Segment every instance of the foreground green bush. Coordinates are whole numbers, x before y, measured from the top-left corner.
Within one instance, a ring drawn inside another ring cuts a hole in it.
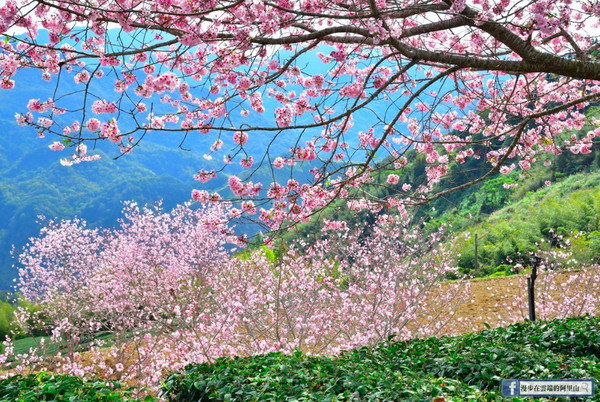
[[[260,400],[417,400],[430,401],[434,398],[443,397],[447,400],[503,400],[499,390],[502,378],[600,378],[600,318],[582,317],[574,319],[558,320],[547,323],[527,323],[456,337],[432,338],[398,342],[391,341],[373,348],[362,348],[344,353],[336,357],[311,357],[298,353],[292,356],[273,354],[243,358],[222,358],[211,364],[189,365],[184,372],[172,374],[166,381],[163,390],[164,396],[173,401]]]
[[[501,379],[508,378],[593,378],[600,382],[600,318],[581,317],[542,323],[524,323],[457,337],[432,338],[398,342],[392,340],[372,348],[365,347],[343,353],[335,357],[312,357],[299,353],[289,356],[276,353],[245,358],[222,358],[211,364],[190,365],[182,372],[174,373],[165,380],[161,394],[165,399],[173,401],[203,401],[308,400],[331,401],[343,400],[412,401],[429,401],[442,397],[447,401],[503,401],[499,389]],[[78,377],[42,373],[25,377],[15,376],[0,382],[0,401],[134,401],[139,394],[116,383],[109,383],[99,380],[84,381]],[[146,401],[155,399],[147,396]]]
[[[380,357],[366,349],[362,349],[338,358],[324,358],[310,357],[300,354],[291,357],[279,354],[272,354],[244,359],[220,359],[212,365],[189,366],[185,372],[175,374],[169,377],[165,385],[166,396],[172,401],[184,401],[235,400],[239,401],[262,400],[361,400],[365,399],[394,400],[415,400],[427,395],[429,401],[433,397],[451,394],[462,399],[481,394],[478,390],[452,379],[436,378],[428,375],[416,376],[414,372],[398,370],[380,361]]]
[[[21,402],[50,401],[131,401],[138,400],[134,391],[125,389],[117,382],[108,383],[101,380],[85,381],[79,377],[63,375],[52,375],[45,372],[37,374],[32,374],[25,377],[19,376],[10,377],[0,382],[0,401]],[[146,397],[144,401],[154,401],[154,397]]]

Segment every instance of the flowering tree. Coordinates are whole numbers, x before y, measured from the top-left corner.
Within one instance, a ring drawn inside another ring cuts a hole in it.
[[[79,345],[88,343],[102,333],[114,335],[116,345],[121,346],[135,336],[131,331],[151,331],[159,321],[172,328],[167,322],[173,315],[173,302],[183,300],[190,305],[210,296],[205,292],[192,293],[202,286],[208,275],[221,269],[229,256],[223,246],[229,241],[235,241],[226,225],[226,212],[221,205],[193,211],[187,206],[180,206],[169,213],[163,213],[160,208],[141,208],[131,202],[126,207],[118,229],[101,231],[88,229],[83,221],[50,222],[19,256],[20,266],[18,288],[26,300],[40,306],[42,310],[21,309],[18,315],[21,326],[26,330],[33,328],[45,330],[51,335],[51,345],[66,343],[67,351],[54,348],[60,358],[58,369],[80,375],[93,370],[106,374],[104,366],[89,366],[85,372],[78,357]],[[29,356],[17,356],[21,369],[37,362],[39,354],[30,352]],[[126,364],[131,351],[117,348],[112,350],[120,364]],[[90,349],[97,352],[104,343],[93,341]],[[7,355],[11,355],[12,349],[8,348]]]
[[[41,367],[77,375],[91,374],[157,386],[166,370],[178,369],[191,362],[209,361],[221,356],[258,354],[276,351],[291,353],[296,349],[313,354],[335,353],[341,350],[387,340],[392,335],[402,338],[436,334],[452,319],[454,310],[466,297],[467,286],[462,282],[442,283],[445,274],[456,271],[450,253],[440,246],[438,233],[425,238],[416,230],[407,228],[398,216],[382,215],[367,238],[361,232],[338,227],[330,237],[311,246],[297,244],[281,252],[281,258],[270,258],[260,249],[230,258],[223,246],[232,239],[226,224],[231,212],[219,204],[197,212],[183,205],[168,213],[156,208],[140,208],[130,203],[119,228],[101,231],[87,229],[81,221],[50,223],[20,256],[19,286],[25,298],[41,308],[34,315],[23,309],[18,316],[23,327],[46,325],[50,335],[39,349],[15,356],[10,340],[0,362],[9,366],[17,360],[16,371],[35,370]],[[69,238],[77,242],[73,251],[67,246]],[[331,231],[335,225],[331,223],[324,230]]]
[[[223,167],[233,162],[242,166],[228,181],[234,196],[246,199],[244,214],[255,214],[272,230],[287,222],[300,222],[336,199],[359,198],[354,207],[377,209],[422,203],[484,179],[498,171],[527,170],[533,162],[561,152],[588,153],[600,129],[595,126],[578,136],[570,133],[598,120],[586,117],[584,110],[599,97],[600,63],[597,59],[600,9],[596,0],[521,1],[497,0],[337,0],[309,1],[268,0],[154,1],[132,0],[7,0],[0,9],[0,30],[6,36],[0,51],[1,86],[7,90],[19,85],[18,70],[28,68],[40,69],[41,78],[57,86],[52,99],[32,99],[16,117],[19,124],[33,126],[41,136],[52,133],[65,140],[51,144],[53,150],[73,149],[71,158],[62,159],[65,165],[94,159],[84,144],[101,140],[116,143],[122,152],[132,151],[148,131],[182,132],[182,147],[190,136],[205,135],[212,149],[205,157],[223,157]],[[422,183],[400,183],[398,172],[391,172],[385,185],[393,194],[382,199],[360,190],[376,171],[401,170],[416,153],[426,158],[426,180]],[[482,157],[485,168],[467,182],[453,186],[452,167]],[[310,166],[312,175],[308,183],[295,181],[292,165],[303,162]],[[271,169],[272,184],[252,182],[252,173],[263,164]],[[201,169],[195,177],[204,184],[223,169]],[[192,193],[195,200],[216,201],[220,197],[200,189]],[[281,143],[285,146],[285,154],[269,152]],[[284,179],[274,171],[286,168],[290,174]],[[436,190],[435,184],[448,181],[444,190]],[[261,152],[251,152],[253,141]]]

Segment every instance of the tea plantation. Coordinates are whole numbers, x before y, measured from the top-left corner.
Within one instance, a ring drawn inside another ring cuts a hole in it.
[[[523,323],[461,336],[397,341],[393,339],[370,348],[365,347],[345,352],[336,357],[315,357],[297,353],[291,356],[274,354],[244,358],[221,358],[211,364],[190,365],[182,372],[174,373],[166,378],[158,395],[146,396],[141,400],[153,401],[157,397],[171,401],[298,401],[307,400],[330,401],[345,400],[364,401],[461,401],[465,400],[484,401],[504,400],[499,389],[502,378],[593,378],[600,381],[600,317],[580,317],[547,322]],[[122,388],[120,384],[93,380],[85,382],[76,377],[40,373],[26,377],[13,377],[0,382],[0,401],[127,401],[136,400],[137,391]],[[512,401],[528,400],[516,398]]]

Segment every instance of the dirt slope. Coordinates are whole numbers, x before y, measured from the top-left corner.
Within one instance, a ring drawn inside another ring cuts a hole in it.
[[[443,330],[442,334],[452,334],[475,331],[485,329],[485,322],[492,327],[505,326],[518,321],[524,321],[528,316],[527,287],[525,274],[516,276],[480,279],[470,281],[467,300],[448,313],[452,318],[449,323]],[[578,315],[588,312],[596,315],[600,314],[600,283],[599,278],[600,268],[575,271],[567,271],[539,275],[536,281],[536,315],[538,319],[551,319],[557,317]]]

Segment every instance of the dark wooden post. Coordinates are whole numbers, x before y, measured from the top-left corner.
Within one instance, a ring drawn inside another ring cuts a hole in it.
[[[479,273],[478,270],[479,266],[478,265],[478,237],[477,232],[474,236],[474,271],[476,275]]]
[[[527,279],[528,296],[529,314],[529,320],[533,322],[536,320],[535,309],[535,281],[537,277],[537,270],[540,263],[540,258],[536,256],[533,259],[533,263],[531,275]]]

